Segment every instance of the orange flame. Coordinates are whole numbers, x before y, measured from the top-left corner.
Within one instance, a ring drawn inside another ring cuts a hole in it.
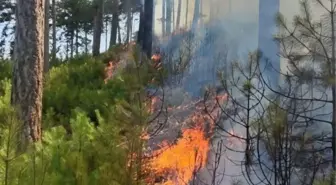
[[[117,66],[116,65],[114,61],[109,61],[108,65],[106,66],[104,70],[105,70],[105,78],[104,80],[105,84],[112,78],[114,70],[115,70]]]
[[[150,159],[149,164],[150,171],[152,172],[153,178],[149,177],[149,181],[154,181],[159,180],[161,185],[181,185],[188,184],[199,170],[205,167],[210,147],[210,136],[213,132],[215,123],[215,119],[219,118],[220,106],[217,104],[221,104],[228,99],[227,94],[215,96],[210,102],[210,107],[206,108],[212,111],[208,112],[204,111],[204,104],[198,102],[194,102],[190,105],[174,107],[174,109],[188,109],[192,107],[197,109],[183,122],[190,126],[186,129],[182,129],[182,135],[175,144],[171,145],[165,141],[160,144],[161,148],[153,152],[152,155],[154,158]],[[151,113],[155,112],[154,105],[158,103],[158,99],[153,97],[149,108]]]
[[[207,160],[207,156],[209,148],[209,139],[205,137],[203,129],[199,127],[192,129],[184,129],[182,138],[178,140],[176,144],[170,147],[167,142],[162,142],[162,148],[154,153],[160,154],[151,162],[152,169],[156,175],[166,175],[167,180],[163,185],[174,185],[187,184],[191,179],[197,171],[205,166]]]

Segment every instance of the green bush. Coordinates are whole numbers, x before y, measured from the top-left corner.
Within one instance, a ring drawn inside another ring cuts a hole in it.
[[[104,83],[104,64],[100,61],[95,60],[92,58],[87,57],[87,58],[70,61],[69,63],[65,63],[57,67],[52,68],[46,76],[44,88],[43,109],[45,114],[55,113],[53,114],[54,120],[46,120],[55,124],[64,124],[69,121],[65,118],[69,118],[72,110],[79,107],[91,117],[95,117],[95,109],[99,110],[104,116],[108,115],[111,107],[115,102],[116,100],[124,98],[126,93],[125,91],[124,84],[116,80],[114,84],[107,87]]]
[[[98,115],[100,123],[96,129],[83,110],[76,109],[70,120],[70,124],[73,131],[70,138],[66,137],[66,131],[60,126],[51,128],[43,132],[43,142],[32,145],[30,149],[22,154],[17,154],[15,149],[17,143],[15,139],[18,129],[14,128],[16,122],[11,121],[4,125],[1,130],[0,153],[1,157],[0,164],[0,180],[3,184],[20,185],[22,184],[27,185],[39,184],[52,185],[99,185],[103,184],[120,185],[130,185],[135,184],[132,174],[136,171],[136,164],[132,169],[127,167],[128,157],[132,150],[129,150],[129,144],[125,141],[125,137],[119,134],[119,129],[110,123],[106,123],[104,119]],[[141,143],[137,143],[133,142],[133,146],[141,146]]]
[[[132,165],[128,165],[130,154],[141,153],[143,145],[141,140],[139,140],[141,132],[146,125],[147,114],[144,103],[145,95],[145,87],[153,76],[151,67],[145,63],[140,67],[133,61],[128,62],[126,68],[121,71],[118,76],[110,80],[108,84],[104,84],[104,65],[102,58],[96,59],[89,56],[83,56],[53,66],[45,76],[43,103],[43,134],[41,143],[35,143],[24,153],[17,153],[18,137],[20,125],[14,110],[10,105],[10,95],[11,83],[10,79],[11,69],[10,63],[0,66],[10,73],[0,73],[0,161],[0,183],[7,185],[28,185],[32,184],[59,185],[99,185],[103,184],[116,185],[144,184],[142,182],[138,183],[133,177],[137,175],[141,160],[132,160]]]

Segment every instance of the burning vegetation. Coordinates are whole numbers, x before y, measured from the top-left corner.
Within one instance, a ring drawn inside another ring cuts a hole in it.
[[[108,81],[109,80],[111,79],[117,66],[116,62],[114,61],[109,61],[104,70],[105,72],[105,76],[104,81],[105,85]]]
[[[174,107],[169,107],[170,114],[180,111],[186,111],[187,116],[182,118],[182,122],[177,123],[180,133],[178,136],[171,141],[165,140],[160,141],[154,146],[152,146],[153,150],[151,150],[146,165],[148,176],[146,182],[149,184],[176,185],[188,184],[189,182],[193,181],[197,173],[207,165],[208,155],[210,147],[211,137],[214,131],[216,121],[218,121],[220,113],[220,104],[227,100],[227,94],[217,95],[218,96],[212,94],[208,100],[209,101],[197,101]],[[151,113],[154,113],[158,110],[155,110],[160,102],[158,97],[153,97],[151,105],[149,108]],[[147,134],[144,134],[146,140],[155,140],[155,136],[151,137]],[[165,134],[169,135],[173,131],[166,130]]]
[[[197,128],[187,129],[183,130],[182,136],[176,143],[171,146],[168,142],[163,142],[160,149],[154,152],[154,158],[150,161],[150,165],[152,169],[157,181],[157,177],[162,177],[158,180],[165,181],[161,184],[168,185],[187,184],[198,171],[205,166],[207,160],[207,156],[209,148],[209,138],[206,137],[202,128],[196,127]]]
[[[160,125],[160,119],[166,119],[165,128],[161,128],[161,134],[151,134],[150,131],[143,132],[140,138],[147,149],[143,152],[130,151],[128,159],[128,168],[132,170],[136,164],[142,169],[137,171],[134,178],[139,180],[141,179],[146,181],[146,184],[179,185],[187,184],[194,181],[200,171],[206,167],[208,160],[211,140],[214,132],[215,126],[220,116],[221,109],[220,105],[227,101],[227,94],[218,94],[213,91],[207,91],[203,99],[180,104],[175,106],[165,105],[164,98],[162,95],[158,95],[150,97],[150,101],[146,103],[148,109],[148,113],[156,117],[152,124],[155,125]],[[114,76],[117,69],[120,65],[119,61],[115,60],[110,60],[105,68],[105,83]],[[158,68],[161,63],[161,54],[158,52],[152,56],[151,60],[154,64],[154,68]],[[168,114],[160,114],[165,108]]]

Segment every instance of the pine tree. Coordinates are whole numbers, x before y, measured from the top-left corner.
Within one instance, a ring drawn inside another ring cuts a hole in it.
[[[22,122],[22,127],[21,144],[20,149],[24,149],[29,143],[39,141],[41,137],[42,100],[43,82],[43,73],[44,49],[43,45],[44,41],[44,0],[18,0],[16,8],[16,27],[15,38],[14,63],[12,94],[11,100],[13,105],[17,107],[19,111],[20,119]]]

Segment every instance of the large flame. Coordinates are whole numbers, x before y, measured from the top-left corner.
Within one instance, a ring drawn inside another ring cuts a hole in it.
[[[153,158],[150,160],[149,165],[154,177],[152,179],[153,183],[159,183],[165,185],[184,185],[192,181],[199,170],[205,167],[207,161],[210,144],[210,136],[213,132],[215,122],[213,119],[219,117],[219,105],[228,98],[226,94],[225,95],[217,96],[212,99],[212,103],[207,108],[213,110],[210,112],[204,112],[204,104],[198,102],[192,105],[174,107],[177,109],[186,109],[193,107],[197,109],[183,122],[190,126],[186,128],[182,129],[181,137],[173,144],[164,141],[160,144],[160,148],[152,153]],[[153,105],[157,103],[157,99],[152,98],[151,112],[154,112]]]
[[[200,169],[204,167],[206,163],[209,147],[209,139],[205,137],[203,129],[199,127],[196,128],[183,130],[182,136],[175,145],[171,146],[166,142],[162,142],[162,148],[154,152],[159,155],[151,161],[151,166],[153,171],[155,172],[155,176],[163,176],[167,180],[162,184],[167,185],[178,185],[187,184],[198,171]]]

